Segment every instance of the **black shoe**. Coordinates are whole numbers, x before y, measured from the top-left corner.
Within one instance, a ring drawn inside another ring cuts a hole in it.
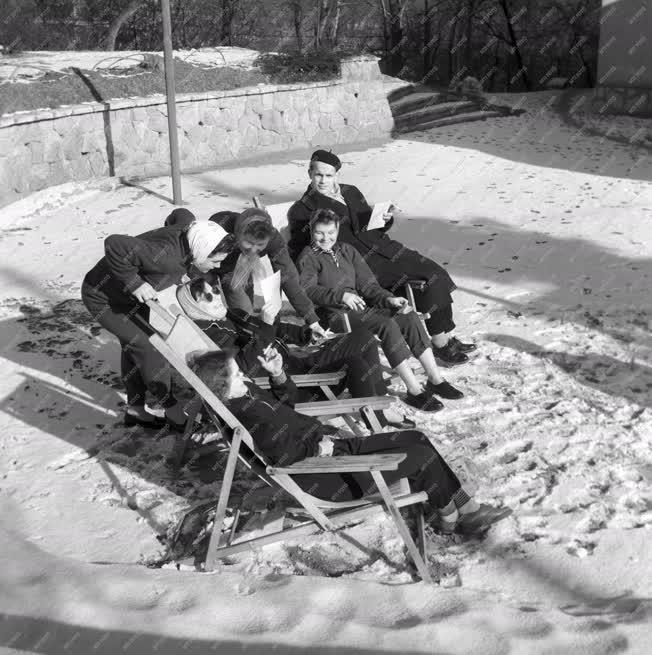
[[[457,337],[453,337],[449,339],[449,344],[452,344],[458,352],[467,353],[472,352],[477,349],[477,345],[474,343],[467,343],[461,342]]]
[[[511,509],[507,507],[496,507],[486,504],[481,504],[478,510],[472,513],[461,515],[456,531],[466,535],[477,535],[482,534],[488,530],[491,526],[509,516],[513,513]]]
[[[381,410],[377,415],[381,427],[388,427],[404,430],[414,429],[416,427],[416,423],[414,420],[407,418],[404,415],[401,420],[397,421],[389,421],[384,415]]]
[[[123,421],[124,425],[128,427],[132,427],[137,425],[142,427],[154,429],[160,429],[166,425],[166,420],[163,418],[152,414],[148,414],[150,418],[144,419],[132,414],[125,413]]]
[[[435,384],[430,381],[427,382],[425,389],[426,393],[433,394],[443,398],[452,400],[464,397],[464,393],[454,387],[448,382],[444,380],[441,384]]]
[[[425,392],[415,395],[408,392],[405,400],[406,404],[426,412],[434,412],[439,411],[444,408],[444,405],[436,398]]]
[[[468,361],[468,356],[454,347],[451,343],[452,340],[450,340],[444,347],[440,348],[433,347],[433,352],[435,356],[440,362],[449,367],[462,364]]]

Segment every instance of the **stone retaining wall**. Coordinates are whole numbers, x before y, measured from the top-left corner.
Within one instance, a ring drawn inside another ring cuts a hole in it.
[[[177,95],[177,117],[180,155],[182,170],[194,170],[211,167],[257,153],[277,152],[311,146],[363,141],[389,135],[394,125],[376,57],[363,57],[343,61],[340,80],[327,82],[242,88],[224,91]],[[169,147],[165,96],[123,99],[11,114],[0,117],[0,206],[30,193],[57,184],[105,176],[146,177],[169,173]]]

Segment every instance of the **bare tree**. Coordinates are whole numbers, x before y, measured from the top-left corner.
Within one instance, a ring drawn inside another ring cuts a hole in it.
[[[291,0],[290,5],[291,9],[296,40],[297,40],[297,47],[299,51],[303,51],[304,47],[303,33],[303,29],[304,12],[302,0]]]
[[[499,0],[499,5],[504,15],[510,43],[517,61],[518,67],[518,73],[522,78],[526,90],[531,90],[531,85],[528,74],[521,51],[519,41],[516,36],[513,17],[507,0]]]
[[[385,42],[385,49],[389,66],[389,72],[394,75],[398,75],[403,68],[405,62],[403,49],[404,43],[404,32],[406,11],[410,0],[379,0],[383,22],[383,30]]]
[[[110,51],[115,50],[116,42],[118,34],[122,28],[129,20],[148,0],[130,0],[126,6],[111,23],[105,39],[105,49]]]

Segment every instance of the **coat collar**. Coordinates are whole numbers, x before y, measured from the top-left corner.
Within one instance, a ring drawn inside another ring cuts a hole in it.
[[[341,205],[338,201],[331,198],[313,189],[309,184],[301,200],[302,203],[311,211],[319,208],[325,203],[331,203]],[[347,204],[349,200],[348,196],[352,185],[340,184],[340,191]]]

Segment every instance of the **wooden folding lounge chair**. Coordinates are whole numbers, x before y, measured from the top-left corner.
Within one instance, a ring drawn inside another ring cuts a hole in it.
[[[423,551],[425,547],[423,505],[427,498],[426,492],[392,494],[383,477],[383,471],[396,470],[406,454],[385,454],[365,456],[325,457],[311,457],[287,466],[273,466],[257,447],[248,431],[189,367],[187,358],[197,351],[195,341],[189,342],[188,334],[202,331],[186,317],[181,315],[176,317],[168,335],[164,338],[156,333],[150,337],[151,343],[185,379],[201,398],[208,415],[222,433],[229,432],[230,449],[217,506],[204,569],[212,571],[218,558],[267,544],[312,534],[321,530],[332,531],[381,511],[384,505],[395,524],[422,579],[428,582],[432,582],[424,557],[415,543],[398,508],[415,505],[418,510],[419,540]],[[265,475],[269,484],[290,494],[302,507],[310,519],[300,525],[252,539],[222,544],[221,532],[238,458],[251,468],[249,457],[253,457],[256,463],[265,467]],[[324,501],[304,492],[293,479],[293,474],[326,473],[369,472],[379,490],[379,497],[366,497],[357,501],[340,502]],[[385,397],[329,401],[295,406],[295,410],[315,416],[323,416],[366,408],[374,418],[372,408],[386,408],[391,400]]]
[[[347,373],[343,370],[338,371],[310,374],[299,374],[291,376],[293,381],[298,388],[305,388],[318,387],[328,400],[336,401],[337,398],[330,387],[339,385]],[[164,336],[168,334],[174,324],[175,316],[184,315],[181,309],[173,302],[166,299],[163,304],[151,301],[147,303],[150,309],[150,326]],[[184,341],[189,341],[186,345],[190,348],[193,342],[197,351],[219,350],[218,346],[201,330],[193,323],[194,329],[187,334]],[[181,463],[195,418],[199,410],[197,405],[191,405],[187,410],[189,418],[183,435],[178,442],[175,455],[173,459],[178,467]],[[350,414],[341,416],[349,428],[358,436],[365,435],[358,424]],[[381,427],[375,414],[370,410],[371,417],[364,408],[361,412],[375,430],[381,431]],[[252,379],[256,385],[264,389],[269,388],[269,382],[267,377],[256,377]]]

